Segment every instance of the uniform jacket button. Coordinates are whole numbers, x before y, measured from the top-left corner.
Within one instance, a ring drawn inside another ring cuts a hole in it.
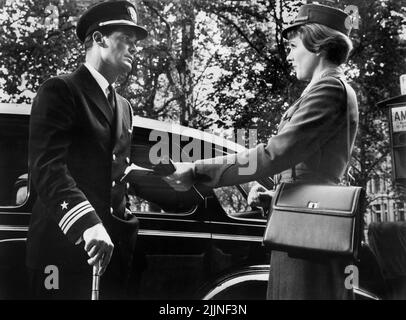
[[[128,157],[126,157],[126,163],[129,164],[130,164],[130,158]]]
[[[112,183],[112,187],[115,187],[116,183],[114,180]]]
[[[110,207],[110,212],[112,215],[114,211],[112,207]]]
[[[130,183],[127,182],[126,184],[126,188],[129,189],[130,187]]]
[[[113,161],[117,160],[116,159],[116,155],[114,153],[112,157]]]

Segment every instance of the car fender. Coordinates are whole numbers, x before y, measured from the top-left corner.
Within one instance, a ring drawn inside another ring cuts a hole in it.
[[[198,298],[204,300],[213,300],[234,299],[238,300],[243,299],[266,300],[266,291],[269,275],[269,265],[253,265],[251,266],[246,266],[239,269],[235,269],[221,274],[205,284],[199,291],[197,295]]]

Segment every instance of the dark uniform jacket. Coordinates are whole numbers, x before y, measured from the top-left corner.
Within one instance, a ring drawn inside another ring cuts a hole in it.
[[[87,255],[84,249],[84,241],[77,245],[86,229],[102,221],[115,246],[115,251],[120,241],[122,221],[126,205],[126,190],[128,186],[118,181],[130,161],[130,146],[132,131],[132,114],[129,102],[119,95],[115,93],[116,109],[114,113],[102,90],[87,68],[83,64],[74,73],[49,79],[40,88],[33,104],[30,122],[29,156],[31,176],[34,188],[38,195],[33,211],[29,228],[27,243],[27,264],[30,268],[41,269],[50,264],[67,269],[75,269],[87,267]]]
[[[358,122],[358,108],[355,93],[351,87],[345,86],[339,79],[343,77],[337,67],[324,72],[319,79],[308,86],[302,95],[286,112],[279,126],[278,134],[270,138],[269,142],[235,155],[227,156],[217,159],[218,163],[213,164],[211,160],[197,161],[195,171],[197,179],[201,182],[213,186],[232,185],[260,179],[265,176],[277,175],[277,182],[287,182],[304,181],[331,184],[338,183],[343,174],[349,159],[347,142],[349,133],[350,149],[352,149],[355,139]],[[268,292],[268,299],[341,299],[350,297],[350,292],[344,288],[345,276],[345,266],[351,262],[340,259],[333,259],[292,257],[283,252],[273,251],[271,261],[271,271]],[[347,127],[349,115],[350,131]]]

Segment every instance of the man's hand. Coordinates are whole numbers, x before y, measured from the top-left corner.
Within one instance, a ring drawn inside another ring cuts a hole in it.
[[[124,219],[125,220],[130,220],[133,216],[132,212],[127,208],[125,208]]]
[[[192,188],[195,182],[194,175],[194,169],[195,165],[190,162],[177,162],[173,163],[176,169],[174,173],[163,178],[171,187],[177,191],[187,191]]]
[[[262,185],[258,184],[255,184],[251,189],[248,195],[248,199],[247,200],[249,205],[253,207],[261,207],[265,209],[263,210],[267,210],[270,208],[272,199],[275,194],[275,192],[270,190],[265,189]]]
[[[85,243],[84,249],[88,254],[90,258],[87,261],[89,265],[95,266],[100,266],[99,271],[99,275],[102,275],[105,271],[110,261],[113,252],[114,246],[106,230],[103,225],[99,223],[88,229],[83,232],[83,239]]]

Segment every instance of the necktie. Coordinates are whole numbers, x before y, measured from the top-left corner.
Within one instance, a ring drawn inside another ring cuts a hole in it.
[[[109,84],[108,88],[109,92],[107,98],[110,105],[114,114],[115,111],[115,98],[114,89],[111,84],[110,86]]]

